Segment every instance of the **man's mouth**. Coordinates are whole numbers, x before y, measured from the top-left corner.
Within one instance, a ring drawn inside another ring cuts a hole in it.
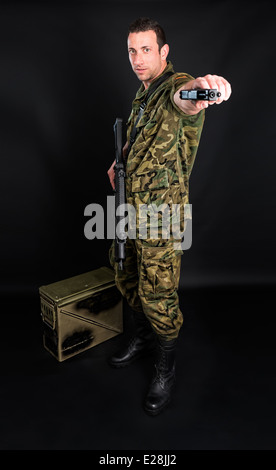
[[[146,71],[146,69],[144,68],[140,68],[138,69],[137,67],[136,72],[141,72],[139,73]]]

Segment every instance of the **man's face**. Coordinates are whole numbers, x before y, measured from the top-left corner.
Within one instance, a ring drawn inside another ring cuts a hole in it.
[[[167,64],[166,59],[168,52],[168,45],[164,45],[159,52],[156,34],[153,30],[136,33],[130,33],[128,37],[128,46],[129,58],[132,68],[139,80],[143,81],[146,87],[151,81],[163,72]]]

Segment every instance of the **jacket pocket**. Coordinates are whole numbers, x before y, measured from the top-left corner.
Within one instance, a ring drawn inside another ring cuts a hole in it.
[[[140,204],[148,204],[146,205],[155,204],[157,207],[161,204],[166,203],[168,199],[168,194],[170,191],[170,186],[168,176],[168,172],[166,168],[152,169],[151,170],[147,169],[144,172],[142,168],[138,169],[135,174],[132,175],[132,191],[135,203],[136,206]]]

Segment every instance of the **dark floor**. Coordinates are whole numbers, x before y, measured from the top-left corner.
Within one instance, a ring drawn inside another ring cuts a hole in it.
[[[152,372],[152,359],[143,359],[123,370],[114,370],[107,365],[107,358],[124,340],[123,334],[62,363],[55,360],[43,347],[40,315],[39,298],[17,297],[12,296],[3,300],[1,316],[2,338],[1,345],[2,353],[0,398],[1,414],[0,424],[1,432],[0,449],[5,450],[27,449],[36,450],[76,450],[80,449],[93,450],[179,450],[276,449],[276,365],[274,288],[230,288],[189,290],[181,295],[181,305],[185,322],[180,334],[177,361],[177,385],[172,403],[169,408],[157,417],[147,417],[142,408],[142,403]],[[125,327],[132,328],[129,319],[125,316]]]

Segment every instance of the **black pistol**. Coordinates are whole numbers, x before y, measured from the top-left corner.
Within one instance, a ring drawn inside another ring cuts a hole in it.
[[[122,134],[122,122],[123,122],[121,118],[116,118],[116,121],[114,125],[115,143],[116,163],[114,167],[115,173],[115,260],[118,264],[119,270],[123,270],[123,262],[125,259],[125,252],[126,234],[123,227],[121,227],[121,221],[124,220],[124,212],[125,211],[121,212],[123,215],[117,215],[117,210],[119,206],[126,203],[125,182],[125,167],[123,155]]]
[[[216,101],[221,95],[222,94],[216,90],[218,89],[197,89],[193,90],[181,90],[180,93],[180,99],[185,100],[197,100],[212,101]]]

